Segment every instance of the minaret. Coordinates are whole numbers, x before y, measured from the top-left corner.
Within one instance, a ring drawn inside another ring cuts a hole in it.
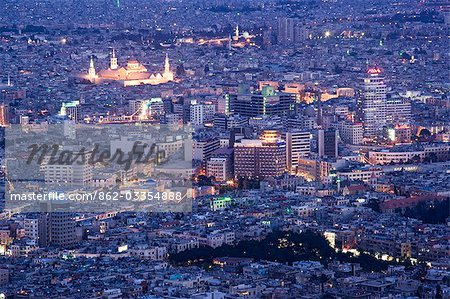
[[[113,47],[112,52],[112,53],[110,61],[110,66],[111,70],[116,70],[118,67],[118,59],[117,59],[115,54],[115,50]]]
[[[315,92],[315,96],[317,103],[317,109],[318,107],[317,114],[317,125],[321,127],[319,128],[322,128],[323,120],[322,102],[321,97],[321,90],[317,88]]]
[[[96,71],[95,70],[93,57],[91,56],[90,60],[90,64],[88,72],[88,78],[91,82],[95,82],[96,77],[97,77],[96,75]]]
[[[168,54],[166,53],[164,68],[164,70],[163,77],[170,81],[172,81],[174,77],[173,78],[173,74],[170,70],[170,66]]]
[[[235,35],[233,39],[236,41],[239,39],[239,26],[237,25],[235,29]]]
[[[7,86],[11,87],[9,86],[12,86],[11,79],[10,75],[8,73]]]
[[[232,39],[230,34],[229,37],[227,47],[230,52],[232,49]]]
[[[170,71],[170,66],[168,54],[167,52],[165,58],[164,73],[169,73]]]

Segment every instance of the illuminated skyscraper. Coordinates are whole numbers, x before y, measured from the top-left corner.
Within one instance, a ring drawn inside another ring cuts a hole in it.
[[[367,77],[363,79],[362,93],[358,103],[359,113],[364,126],[364,133],[365,137],[371,137],[375,136],[380,132],[386,124],[386,107],[387,87],[384,81],[384,78],[380,76],[382,70],[378,68],[370,68],[367,73]]]
[[[3,104],[1,104],[0,107],[0,127],[4,127],[8,125],[9,123],[9,109],[7,105]]]

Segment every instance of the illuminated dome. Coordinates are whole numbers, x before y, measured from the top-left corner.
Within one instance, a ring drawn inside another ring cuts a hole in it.
[[[124,85],[125,86],[146,85],[144,84],[156,85],[169,82],[174,80],[174,75],[170,68],[169,57],[166,55],[164,63],[164,69],[163,73],[149,73],[146,67],[137,60],[133,59],[128,61],[125,67],[119,67],[117,58],[115,55],[115,51],[113,50],[111,57],[110,67],[108,69],[99,71],[97,76],[93,63],[93,60],[91,59],[89,72],[88,76],[83,76],[94,83],[100,83],[106,80],[119,81],[123,81]]]

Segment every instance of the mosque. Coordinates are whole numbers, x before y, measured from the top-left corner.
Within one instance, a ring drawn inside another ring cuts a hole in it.
[[[107,70],[102,70],[97,73],[95,69],[93,60],[91,57],[88,73],[84,77],[93,83],[97,84],[103,81],[121,81],[125,86],[148,85],[146,84],[155,85],[166,83],[174,80],[174,75],[172,71],[171,73],[169,59],[167,53],[166,55],[163,74],[157,73],[155,74],[149,73],[146,67],[136,60],[131,60],[127,62],[126,66],[118,66],[118,60],[113,49],[110,60],[110,66]]]

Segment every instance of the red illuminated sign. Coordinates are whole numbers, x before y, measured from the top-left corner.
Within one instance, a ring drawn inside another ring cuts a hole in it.
[[[379,74],[383,71],[379,68],[369,68],[367,72],[369,73],[367,74]]]

